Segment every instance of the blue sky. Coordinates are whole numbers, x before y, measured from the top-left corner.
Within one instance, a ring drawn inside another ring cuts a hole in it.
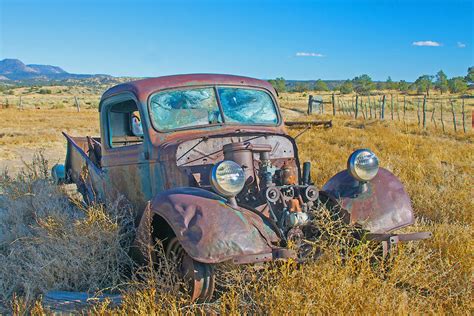
[[[121,76],[156,76],[180,73],[210,72],[240,74],[261,78],[272,78],[282,76],[287,79],[345,79],[366,73],[376,80],[385,80],[389,75],[395,80],[415,80],[420,74],[434,74],[441,68],[450,76],[465,75],[468,67],[474,64],[473,14],[474,1],[344,1],[340,0],[330,1],[224,1],[148,1],[32,0],[0,0],[0,58],[18,58],[25,62],[57,65],[72,73],[103,73]]]

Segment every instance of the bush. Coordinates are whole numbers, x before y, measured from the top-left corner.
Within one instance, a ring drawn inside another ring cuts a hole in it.
[[[49,89],[45,89],[44,88],[40,89],[38,93],[41,94],[50,94],[53,92]]]

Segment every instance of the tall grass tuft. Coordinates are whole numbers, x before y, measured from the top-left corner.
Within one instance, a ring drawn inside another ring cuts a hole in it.
[[[133,232],[133,224],[131,215],[119,200],[106,208],[101,205],[85,207],[78,201],[71,200],[63,189],[54,185],[48,176],[49,170],[47,163],[41,153],[35,156],[34,160],[15,176],[11,176],[5,171],[0,178],[0,302],[5,308],[15,295],[28,303],[33,301],[38,295],[50,290],[92,291],[117,286],[125,280],[131,267],[131,261],[127,254],[128,248]]]

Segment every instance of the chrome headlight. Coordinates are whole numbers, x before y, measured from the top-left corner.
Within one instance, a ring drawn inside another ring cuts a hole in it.
[[[214,165],[212,169],[211,176],[211,183],[214,190],[218,193],[224,196],[229,197],[233,197],[237,195],[243,189],[245,182],[245,175],[243,170],[238,164],[233,161],[225,160]]]
[[[353,152],[350,156],[347,164],[348,170],[352,177],[359,181],[366,182],[371,180],[377,175],[379,167],[379,161],[377,157],[373,152],[368,149],[360,149]]]

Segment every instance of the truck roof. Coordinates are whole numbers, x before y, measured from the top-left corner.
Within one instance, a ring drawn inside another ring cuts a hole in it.
[[[140,101],[145,102],[150,94],[158,91],[166,89],[190,86],[211,85],[226,85],[249,86],[266,89],[275,95],[275,91],[271,84],[266,81],[248,77],[222,74],[182,74],[178,75],[164,76],[133,81],[117,85],[107,90],[102,96],[101,101],[114,95],[124,92],[131,92],[135,94]]]

